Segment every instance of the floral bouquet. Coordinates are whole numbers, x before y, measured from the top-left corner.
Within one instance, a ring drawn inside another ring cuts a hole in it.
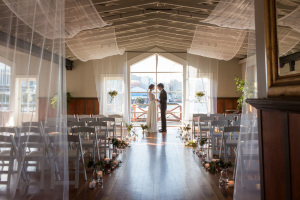
[[[111,91],[109,91],[108,94],[109,94],[111,98],[110,102],[112,102],[114,98],[114,97],[118,95],[118,92],[115,90]]]
[[[201,99],[201,97],[205,96],[205,93],[201,91],[197,91],[199,92],[196,92],[195,96],[197,99],[199,103]]]

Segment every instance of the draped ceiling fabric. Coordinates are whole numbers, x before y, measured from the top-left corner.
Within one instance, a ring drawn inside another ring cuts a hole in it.
[[[300,33],[300,4],[294,11],[283,17],[279,19],[278,20],[278,24],[282,26],[288,26],[295,30],[296,31]]]
[[[219,26],[220,27],[224,27],[238,29],[254,29],[254,21],[250,19],[254,12],[253,1],[254,0],[220,0],[220,1],[217,5],[213,11],[208,17],[208,18],[202,21],[203,22]]]
[[[11,142],[16,148],[8,151],[9,145],[3,146],[3,141],[0,142],[0,151],[11,153],[11,164],[10,168],[12,171],[10,184],[1,185],[0,199],[26,199],[30,198],[53,199],[68,199],[69,187],[69,179],[68,156],[66,112],[65,58],[65,0],[3,0],[5,4],[1,4],[1,10],[6,10],[1,14],[0,27],[1,42],[0,49],[0,69],[2,74],[0,78],[0,113],[9,113],[2,120],[3,126],[14,126],[19,127],[16,132],[1,133],[2,137],[11,136],[6,142],[17,140],[18,144]],[[31,122],[44,122],[44,128],[49,127],[51,122],[53,135],[46,133],[46,129],[40,128],[35,130]],[[51,147],[55,147],[59,156],[55,157],[52,150],[46,151],[44,134],[51,138]],[[1,181],[7,180],[8,174],[2,170],[7,170],[8,164],[4,168],[1,161]],[[24,185],[33,184],[29,186],[33,194],[27,194]],[[57,100],[54,108],[51,104],[51,99],[56,96]],[[29,122],[26,129],[22,122]],[[55,183],[54,190],[50,189],[52,183]],[[51,172],[55,173],[53,179],[51,179]],[[41,178],[44,173],[45,180]]]
[[[74,37],[66,40],[67,45],[77,58],[83,61],[93,60],[100,59],[110,56],[117,55],[121,55],[123,54],[125,50],[120,50],[118,47],[116,39],[115,30],[115,29],[111,28],[113,29],[104,29],[106,30],[97,29],[88,31],[84,31],[78,34]]]
[[[278,40],[279,54],[280,56],[285,54],[292,49],[299,43],[300,39],[300,32],[298,32],[292,29],[284,27],[278,27]]]
[[[216,59],[223,60],[231,60],[236,54],[239,50],[244,40],[247,33],[246,31],[219,27],[201,26],[197,26],[194,35],[192,43],[189,49],[188,48],[188,53]]]
[[[36,32],[43,36],[50,39],[59,38],[64,38],[62,37],[70,38],[74,37],[77,33],[83,30],[105,27],[107,25],[102,19],[93,4],[91,0],[65,0],[65,22],[64,27],[65,31],[61,32],[57,27],[57,22],[54,14],[53,13],[53,9],[61,9],[60,5],[58,4],[55,5],[56,1],[40,0],[3,0],[4,3],[13,11],[15,15]],[[31,10],[31,13],[26,13],[25,10]],[[34,24],[30,23],[34,20],[36,23]],[[43,25],[46,24],[47,28]]]

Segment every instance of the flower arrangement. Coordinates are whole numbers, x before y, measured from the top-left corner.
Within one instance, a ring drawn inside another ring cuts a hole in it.
[[[185,146],[187,147],[191,147],[196,148],[198,145],[198,141],[196,140],[190,140],[192,141],[188,141]]]
[[[195,93],[195,96],[197,99],[199,103],[201,99],[201,97],[205,96],[205,93],[203,91],[199,91]]]
[[[106,158],[97,162],[95,162],[93,158],[89,157],[88,163],[86,164],[88,168],[92,168],[94,173],[98,170],[100,170],[109,173],[108,170],[113,170],[117,167],[119,167],[122,162],[122,161],[119,160]]]
[[[189,123],[187,126],[186,124],[183,128],[183,130],[187,132],[188,134],[189,130],[191,130],[191,127]]]
[[[115,138],[113,138],[112,141],[112,145],[117,148],[123,148],[123,149],[129,146],[129,145],[126,141],[117,139]]]
[[[213,159],[211,162],[207,161],[203,161],[203,167],[207,164],[209,164],[209,167],[206,169],[213,174],[217,173],[219,171],[223,170],[227,170],[228,168],[232,168],[233,166],[231,162],[232,161],[225,162],[222,160],[217,159]]]
[[[140,124],[142,125],[140,125],[143,131],[143,134],[145,130],[149,130],[149,127],[146,125]]]
[[[116,95],[117,97],[118,93],[116,90],[112,90],[114,91],[109,91],[108,94],[109,94],[111,98],[110,102],[112,102]]]

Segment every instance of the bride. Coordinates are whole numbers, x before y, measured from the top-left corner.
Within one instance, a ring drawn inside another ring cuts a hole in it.
[[[154,84],[151,84],[149,87],[148,97],[150,101],[150,103],[148,109],[147,120],[148,132],[157,132],[157,118],[156,103],[155,96],[152,92],[154,89]]]

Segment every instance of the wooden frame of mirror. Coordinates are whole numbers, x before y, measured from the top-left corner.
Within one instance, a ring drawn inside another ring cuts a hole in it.
[[[264,0],[265,20],[266,51],[267,61],[267,67],[268,89],[268,97],[289,97],[287,98],[296,97],[300,97],[300,73],[295,73],[282,76],[279,76],[279,58],[278,51],[277,28],[277,21],[276,4],[276,0]]]

